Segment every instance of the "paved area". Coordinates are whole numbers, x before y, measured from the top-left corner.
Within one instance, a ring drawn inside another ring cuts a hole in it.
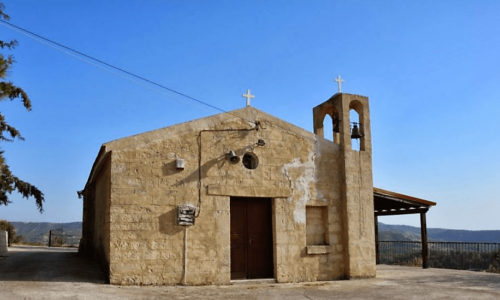
[[[210,286],[188,287],[183,286],[163,287],[113,286],[104,284],[105,278],[95,263],[79,257],[75,249],[63,248],[28,247],[10,247],[8,257],[0,257],[0,299],[239,299],[310,299],[393,299],[418,300],[447,299],[459,300],[466,299],[500,299],[500,275],[480,272],[434,269],[424,270],[419,268],[378,265],[377,278],[357,280],[293,284],[257,283],[236,284],[225,286]]]
[[[94,262],[79,256],[76,248],[43,247],[25,246],[15,246],[9,248],[9,254],[4,257],[0,257],[0,282],[15,281],[30,283],[37,282],[74,282],[97,283],[105,283],[105,278],[98,265]]]

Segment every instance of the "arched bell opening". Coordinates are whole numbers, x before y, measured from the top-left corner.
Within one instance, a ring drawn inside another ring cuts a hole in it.
[[[328,125],[327,126],[329,134],[329,139],[337,144],[340,144],[340,124],[339,113],[332,105],[326,115],[328,115],[328,118],[325,116],[323,123]]]
[[[359,101],[355,100],[350,103],[349,107],[350,127],[351,149],[357,151],[365,151],[364,142],[365,135],[364,132],[364,128],[363,119],[364,121],[363,112],[363,104]]]
[[[334,142],[337,144],[340,144],[340,121],[339,114],[337,110],[333,105],[329,103],[324,104],[319,106],[314,109],[314,130],[315,134],[321,137]]]
[[[323,121],[323,125],[324,137],[325,139],[330,141],[334,141],[334,134],[335,136],[333,129],[333,121],[332,117],[328,114],[326,114]]]

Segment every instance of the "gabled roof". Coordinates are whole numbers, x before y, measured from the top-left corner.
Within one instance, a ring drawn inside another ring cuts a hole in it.
[[[130,136],[108,142],[103,144],[95,160],[88,179],[87,184],[91,182],[105,160],[107,158],[110,151],[117,150],[137,149],[143,147],[165,140],[177,134],[181,134],[189,132],[199,132],[206,129],[212,129],[221,125],[243,120],[248,129],[256,126],[255,122],[261,122],[264,130],[267,125],[277,127],[312,141],[316,141],[316,135],[311,132],[292,124],[252,107],[249,106],[244,108],[193,120],[186,122]]]
[[[374,205],[375,215],[392,215],[409,214],[425,212],[432,206],[434,206],[438,203],[430,201],[410,196],[389,191],[374,187],[373,189],[374,197]]]
[[[176,134],[180,134],[188,132],[198,132],[205,129],[211,129],[225,123],[233,122],[242,120],[246,123],[248,128],[255,127],[255,122],[259,121],[264,123],[268,123],[312,140],[315,140],[316,136],[314,133],[282,120],[269,114],[252,107],[246,107],[241,109],[235,110],[198,119],[146,132],[131,136],[108,142],[103,145],[107,151],[118,149],[138,148],[143,144],[145,145],[164,140],[168,137]]]

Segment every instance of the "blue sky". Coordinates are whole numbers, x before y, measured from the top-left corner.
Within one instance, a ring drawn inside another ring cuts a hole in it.
[[[342,92],[369,96],[372,125],[374,186],[438,202],[428,214],[428,226],[461,229],[500,229],[500,164],[497,114],[500,109],[500,48],[500,1],[345,1],[293,0],[271,1],[128,1],[3,0],[11,23],[225,110],[237,109],[245,106],[245,99],[240,96],[249,88],[256,97],[251,105],[312,132],[312,108],[326,100],[338,90],[334,80],[339,74],[345,79]],[[38,186],[45,194],[45,213],[39,214],[33,201],[12,194],[13,204],[0,207],[0,217],[13,221],[71,222],[81,220],[82,204],[75,194],[84,186],[100,145],[111,140],[215,114],[219,112],[144,83],[140,84],[84,61],[1,25],[0,39],[18,39],[19,45],[13,52],[17,62],[9,79],[29,93],[34,109],[28,113],[18,101],[0,103],[0,109],[10,123],[19,129],[27,140],[1,145],[11,169],[17,176]],[[416,216],[381,217],[382,223],[418,225],[420,219]]]

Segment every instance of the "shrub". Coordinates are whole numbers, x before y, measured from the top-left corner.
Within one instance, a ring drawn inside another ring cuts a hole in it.
[[[0,230],[3,230],[8,232],[8,246],[11,246],[11,244],[15,244],[23,242],[22,241],[22,236],[18,236],[15,228],[11,223],[6,220],[0,220]]]

